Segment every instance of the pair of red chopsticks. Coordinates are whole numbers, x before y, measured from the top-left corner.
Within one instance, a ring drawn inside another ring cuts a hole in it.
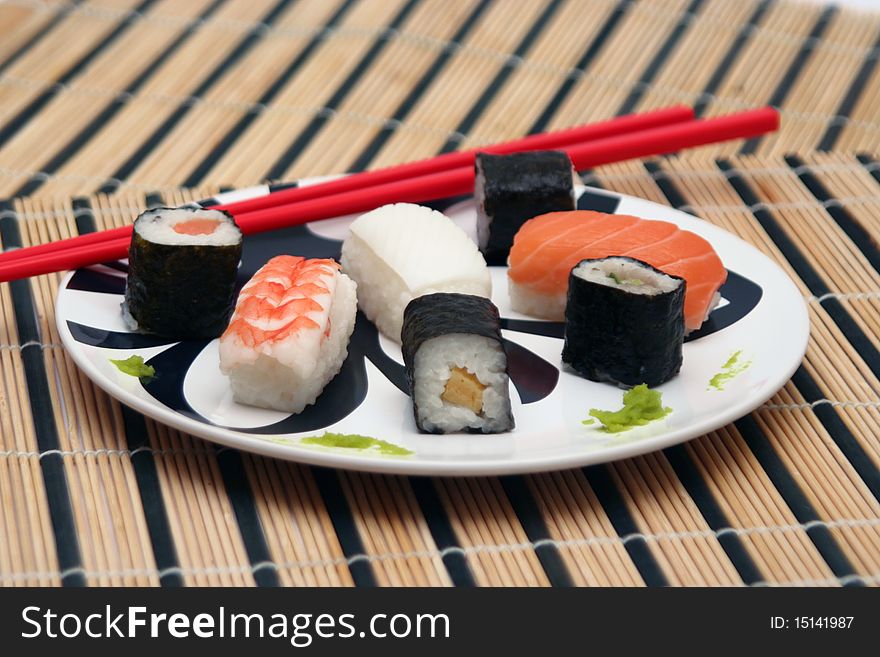
[[[539,134],[474,150],[450,153],[429,159],[358,174],[316,185],[285,189],[258,198],[214,207],[231,212],[245,235],[297,225],[321,219],[366,211],[391,202],[418,202],[471,193],[474,185],[474,157],[478,151],[502,154],[528,150],[564,150],[578,170],[630,159],[672,152],[691,147],[733,139],[754,137],[778,129],[779,114],[770,107],[709,119],[696,120],[690,107],[674,107],[549,133]],[[0,254],[0,282],[96,264],[126,257],[133,227],[127,226],[16,250]]]

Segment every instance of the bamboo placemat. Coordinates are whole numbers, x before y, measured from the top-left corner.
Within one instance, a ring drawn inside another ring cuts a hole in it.
[[[223,188],[372,167],[677,102],[692,104],[705,116],[771,103],[782,108],[783,128],[772,137],[697,149],[682,156],[605,167],[587,174],[591,183],[683,208],[741,236],[777,261],[798,285],[810,308],[811,338],[803,366],[774,398],[747,417],[684,445],[610,465],[528,476],[462,479],[390,477],[312,468],[223,449],[157,424],[119,405],[87,381],[58,344],[52,309],[59,274],[0,286],[0,584],[7,585],[639,585],[876,585],[880,576],[880,283],[880,147],[880,17],[822,7],[761,0],[591,0],[289,0],[107,0],[84,2],[13,0],[0,4],[0,193],[0,239],[6,249],[129,222],[146,204],[204,198]]]

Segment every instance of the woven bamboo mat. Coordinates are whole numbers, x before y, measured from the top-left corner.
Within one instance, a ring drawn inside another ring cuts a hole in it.
[[[587,174],[594,184],[684,208],[748,240],[783,266],[808,300],[812,331],[804,365],[774,398],[746,418],[684,445],[611,465],[528,476],[462,479],[389,477],[305,467],[216,447],[148,420],[115,402],[88,382],[59,345],[52,310],[59,274],[0,286],[0,585],[581,585],[876,585],[880,579],[880,167],[880,16],[767,0],[520,0],[513,2],[466,0],[96,0],[89,2],[13,0],[0,5],[0,199],[0,238],[5,249],[126,223],[149,202],[174,204],[257,182],[363,169],[671,103],[692,103],[705,117],[772,102],[782,109],[783,129],[772,137],[697,149],[683,156],[604,167]]]

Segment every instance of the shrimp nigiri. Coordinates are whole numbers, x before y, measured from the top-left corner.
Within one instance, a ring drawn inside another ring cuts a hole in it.
[[[241,403],[296,413],[315,401],[329,381],[338,373],[347,354],[347,346],[354,327],[356,311],[356,284],[340,271],[339,263],[328,259],[306,259],[296,256],[276,256],[257,271],[241,291],[230,323],[219,340],[220,368],[230,379],[235,400]]]

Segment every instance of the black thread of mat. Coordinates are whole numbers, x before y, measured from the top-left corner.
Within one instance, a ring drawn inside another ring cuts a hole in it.
[[[803,69],[806,68],[822,37],[834,17],[840,9],[835,5],[828,5],[821,13],[809,35],[805,38],[802,46],[773,93],[767,104],[777,108],[781,108]],[[741,149],[741,154],[754,154],[764,137],[759,136],[746,140]]]
[[[714,532],[732,525],[699,473],[693,459],[682,445],[667,448],[664,452],[679,480],[685,488],[709,526]],[[756,563],[749,553],[739,536],[731,533],[726,533],[718,537],[719,542],[745,584],[751,584],[762,580],[762,575]],[[675,184],[667,178],[659,175],[664,171],[656,162],[649,161],[644,164],[646,170],[655,180],[657,186],[672,206],[680,210],[688,205],[687,200]]]
[[[704,0],[692,0],[687,8],[659,50],[652,59],[617,112],[618,116],[633,112],[654,80],[673,52],[684,34],[695,20]]]
[[[467,114],[454,129],[454,134],[465,135],[470,131],[488,107],[494,97],[504,86],[516,67],[520,64],[544,29],[562,4],[561,0],[551,0],[521,40],[512,54],[505,62],[477,101],[472,106]],[[460,139],[451,136],[441,148],[439,154],[455,151],[460,145]]]
[[[352,513],[336,472],[330,469],[319,467],[311,467],[310,471],[317,486],[335,530],[344,556],[349,559],[366,553]],[[365,560],[357,559],[348,564],[349,570],[355,585],[359,587],[377,587],[378,583],[370,563]]]
[[[175,572],[180,566],[166,509],[162,495],[155,459],[162,457],[153,455],[144,417],[127,406],[120,404],[125,432],[126,446],[132,453],[131,462],[141,499],[142,506],[156,566],[159,572],[172,571],[160,575],[160,585],[164,587],[178,587],[183,585],[183,577],[179,572]],[[96,232],[97,228],[91,203],[87,198],[78,197],[71,200],[79,235]]]
[[[148,82],[164,63],[166,63],[201,26],[213,14],[224,4],[227,0],[214,0],[211,5],[165,49],[122,91],[96,116],[82,129],[53,155],[40,169],[40,174],[33,176],[14,192],[14,196],[25,196],[33,193],[48,180],[46,174],[53,174],[83,148],[121,109],[127,105],[132,95]]]
[[[476,587],[477,583],[465,555],[456,549],[461,547],[431,479],[424,477],[410,477],[409,482],[431,534],[437,548],[442,554],[442,560],[454,586],[461,587]]]
[[[272,26],[289,5],[289,0],[279,0],[237,44],[227,55],[208,75],[191,94],[190,98],[200,98],[230,69],[246,55],[266,34],[266,26]],[[151,152],[171,134],[174,128],[189,112],[194,105],[190,100],[184,100],[175,110],[125,161],[106,182],[100,186],[97,193],[112,193],[147,157]]]
[[[355,159],[348,169],[351,173],[365,170],[379,152],[396,132],[401,122],[405,120],[429,87],[439,75],[457,51],[450,45],[438,55],[427,70],[392,114],[390,121],[397,123],[387,124],[380,129],[371,141]],[[481,0],[464,20],[452,37],[450,44],[459,45],[469,34],[490,5],[492,0]]]
[[[823,151],[829,151],[833,150],[852,111],[861,98],[864,89],[868,87],[868,83],[873,76],[880,58],[880,36],[872,47],[870,52],[866,55],[858,72],[848,89],[846,94],[837,108],[834,117],[830,120],[826,130],[819,142],[817,149]]]
[[[357,0],[345,0],[330,17],[321,31],[314,35],[311,39],[284,70],[263,93],[256,103],[257,107],[268,106],[302,67],[309,61],[319,45],[325,41],[327,31],[337,26],[352,7],[356,4]],[[200,184],[204,178],[223,156],[254,122],[262,111],[250,111],[240,118],[238,122],[218,141],[216,145],[189,174],[183,183],[184,187],[194,187]]]
[[[242,453],[233,449],[219,450],[216,457],[228,498],[232,506],[248,559],[252,567],[252,572],[256,585],[262,587],[279,587],[280,582],[277,570],[273,568],[257,568],[255,567],[273,561],[257,509],[252,488],[244,466]]]
[[[132,13],[127,16],[95,47],[79,59],[58,78],[52,86],[42,92],[24,108],[21,110],[0,129],[0,146],[4,145],[39,113],[59,92],[66,84],[91,64],[98,55],[104,51],[122,36],[130,26],[135,23],[140,13],[149,8],[157,0],[144,0]]]
[[[558,549],[555,544],[542,542],[553,540],[545,521],[530,490],[524,478],[520,476],[506,476],[498,478],[511,505],[514,509],[525,533],[531,543],[540,543],[533,548],[552,586],[557,587],[573,587],[574,583]]]
[[[330,116],[348,96],[362,76],[375,61],[391,40],[396,30],[400,28],[421,0],[408,0],[395,16],[382,34],[375,39],[369,50],[337,88],[325,105],[326,111],[316,115],[284,152],[273,164],[264,177],[271,180],[282,178],[287,170],[328,122]]]
[[[599,465],[582,468],[583,473],[619,537],[628,539],[623,546],[647,586],[657,587],[668,586],[669,582],[632,516],[620,492],[615,485],[609,473],[609,466]]]
[[[39,324],[29,278],[10,282],[9,286],[20,344],[26,345],[20,351],[24,369],[32,418],[38,450],[44,452],[61,449],[58,431],[53,414],[49,378],[42,352]],[[86,579],[81,571],[83,563],[63,457],[56,451],[39,459],[45,489],[59,567],[62,573],[61,586],[86,586]],[[0,204],[0,234],[5,248],[23,246],[16,213],[10,200],[2,200]]]
[[[760,28],[760,24],[774,0],[761,0],[754,12],[741,27],[736,38],[715,70],[695,103],[693,107],[695,115],[699,118],[704,114],[714,95],[723,83],[731,68],[756,31]]]
[[[577,70],[586,72],[587,68],[601,51],[633,4],[630,0],[620,0],[617,4],[578,61],[575,66]],[[551,100],[542,111],[529,130],[530,134],[539,133],[546,130],[553,117],[578,81],[574,76],[568,76],[559,87]]]
[[[59,25],[81,4],[83,0],[72,0],[72,2],[59,8],[55,15],[40,28],[24,43],[15,51],[8,56],[0,65],[0,74],[4,73],[8,68],[23,56],[40,41],[49,34]]]

